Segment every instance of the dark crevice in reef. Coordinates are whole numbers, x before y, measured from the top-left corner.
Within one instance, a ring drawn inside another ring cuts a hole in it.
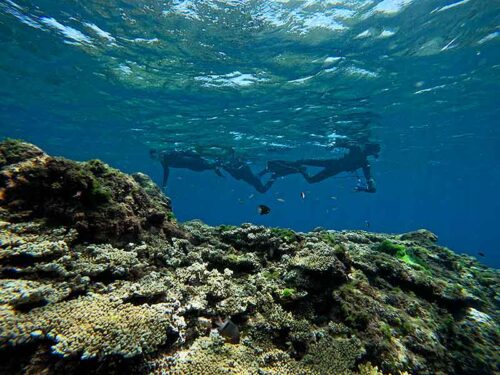
[[[446,309],[453,314],[459,313],[468,307],[480,308],[482,304],[481,301],[468,298],[450,298],[436,294],[436,290],[431,286],[421,285],[395,278],[387,278],[394,285],[399,287],[403,290],[412,292],[419,297],[424,299],[430,302],[434,302],[440,306]]]
[[[31,363],[41,361],[53,361],[54,359],[49,356],[49,347],[48,343],[31,343],[29,344],[19,345],[14,348],[10,347],[3,348],[0,352],[0,374],[17,375],[25,374],[27,369]]]
[[[282,350],[287,351],[289,348],[288,344],[289,340],[290,329],[288,328],[283,328],[274,333],[274,335],[272,339],[273,342],[276,347]]]
[[[48,340],[19,346],[15,348],[10,348],[0,351],[0,374],[11,375],[38,374],[73,375],[109,375],[134,374],[138,375],[144,372],[140,370],[145,369],[143,357],[125,358],[118,356],[110,356],[102,360],[93,359],[81,360],[77,357],[62,358],[57,356],[51,355],[50,348],[52,342]],[[168,343],[174,342],[178,337],[172,337]]]
[[[125,303],[130,303],[134,305],[142,305],[147,303],[148,304],[152,305],[160,303],[164,301],[165,295],[164,293],[154,295],[150,296],[132,295],[130,297],[123,299],[124,304]]]
[[[2,268],[0,272],[0,276],[3,278],[8,279],[14,279],[23,278],[24,274],[20,272],[16,269],[7,267],[8,268]]]
[[[17,303],[15,307],[17,311],[25,313],[35,308],[42,307],[46,305],[47,305],[48,301],[43,299],[36,301],[32,301],[21,303]]]
[[[240,275],[248,274],[256,271],[256,270],[262,266],[244,255],[228,254],[222,257],[205,257],[204,260],[208,262],[208,269],[211,270],[215,269],[222,272],[227,268]]]
[[[250,319],[250,315],[253,311],[253,309],[248,309],[250,310],[242,313],[240,313],[231,315],[231,319],[236,325],[241,327],[247,324],[249,319]]]
[[[69,301],[74,300],[80,297],[84,297],[84,296],[88,295],[88,290],[83,288],[78,288],[80,289],[73,290],[64,298],[60,301]]]
[[[293,346],[292,358],[296,360],[301,360],[307,352],[308,348],[307,343],[303,341],[291,340],[292,348]]]
[[[114,282],[120,280],[127,280],[134,279],[129,276],[130,275],[122,274],[117,274],[112,270],[108,269],[104,271],[90,276],[89,276],[92,281],[93,282],[97,282],[106,285],[112,284]]]
[[[36,263],[49,262],[56,259],[60,257],[61,254],[54,254],[46,255],[42,257],[35,257],[31,255],[25,254],[21,254],[17,255],[14,255],[4,260],[1,264],[5,267],[22,268],[30,267]]]
[[[8,266],[0,270],[0,277],[8,279],[20,279],[42,281],[48,281],[52,282],[57,281],[62,281],[63,277],[56,271],[39,269],[33,270],[28,270],[22,267],[10,267]]]
[[[447,310],[452,314],[460,314],[468,307],[480,308],[483,304],[481,300],[469,298],[454,298],[441,295],[439,293],[434,285],[424,285],[409,281],[386,273],[381,277],[388,282],[394,287],[397,287],[406,292],[412,292],[417,296],[430,302],[434,303]],[[369,269],[365,269],[365,272],[372,285],[381,285],[377,280],[380,276],[380,271],[375,273],[370,271]]]
[[[166,351],[173,347],[174,344],[178,341],[180,336],[178,332],[169,331],[163,344],[159,345],[157,349],[157,352]]]

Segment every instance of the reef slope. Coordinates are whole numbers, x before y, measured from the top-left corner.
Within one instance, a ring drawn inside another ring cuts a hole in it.
[[[49,156],[32,144],[9,140],[0,143],[0,372],[11,374],[115,373],[160,374],[494,374],[498,369],[498,308],[499,272],[479,264],[473,257],[458,255],[436,243],[436,236],[424,230],[398,235],[380,234],[361,231],[315,231],[308,233],[252,225],[211,227],[198,221],[176,224],[169,201],[145,175],[128,176],[98,161],[79,163]],[[216,331],[218,319],[230,319],[240,329],[240,343],[230,343]]]

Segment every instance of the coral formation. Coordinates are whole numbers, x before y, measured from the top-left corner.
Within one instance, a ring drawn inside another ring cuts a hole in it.
[[[171,210],[169,200],[164,198],[153,189],[140,187],[149,184],[144,175],[133,178],[122,173],[97,160],[81,163],[74,162],[63,158],[50,157],[34,146],[16,140],[7,140],[0,143],[1,156],[0,185],[0,202],[7,212],[11,220],[20,221],[43,217],[55,223],[76,229],[82,238],[89,241],[95,240],[103,242],[112,240],[122,242],[139,239],[143,231],[150,230],[181,236],[183,232],[168,220]]]
[[[126,357],[132,357],[151,350],[166,342],[168,335],[177,336],[178,332],[176,325],[172,323],[171,309],[163,304],[135,306],[131,304],[118,301],[111,301],[105,296],[90,294],[86,296],[55,304],[50,304],[46,307],[33,309],[27,313],[20,313],[7,309],[1,313],[3,323],[0,331],[0,335],[2,344],[17,345],[47,338],[53,342],[52,351],[55,355],[66,357],[78,355],[82,359],[115,355]]]
[[[78,163],[50,157],[34,146],[16,141],[0,142],[0,341],[0,373],[36,373],[237,374],[494,374],[499,370],[497,362],[499,273],[468,256],[458,255],[436,243],[437,237],[425,229],[401,235],[378,234],[361,231],[327,231],[319,229],[309,233],[252,225],[211,227],[197,221],[180,224],[171,222],[170,202],[146,175],[127,176],[97,161]],[[225,340],[217,330],[218,323],[230,321],[237,327],[239,340]]]

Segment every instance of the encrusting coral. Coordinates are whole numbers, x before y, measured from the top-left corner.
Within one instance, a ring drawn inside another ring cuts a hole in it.
[[[127,176],[97,161],[82,163],[51,157],[31,144],[9,140],[0,143],[0,357],[0,373],[19,374],[57,373],[214,374],[495,374],[497,365],[499,273],[468,256],[458,255],[436,244],[437,237],[424,229],[398,236],[359,231],[315,231],[308,233],[252,225],[211,227],[197,221],[180,224],[173,221],[169,201],[146,175]],[[217,332],[217,323],[228,319],[238,327],[240,340],[232,342]]]
[[[177,336],[178,330],[172,320],[172,312],[170,308],[161,304],[136,306],[118,301],[111,301],[104,296],[90,294],[73,300],[49,305],[43,308],[36,308],[27,313],[21,314],[8,311],[1,315],[3,322],[0,333],[3,342],[12,345],[24,344],[29,342],[47,338],[55,343],[52,347],[52,352],[63,357],[72,356],[77,356],[83,359],[113,355],[120,355],[124,357],[132,357],[149,351],[166,342],[168,335]],[[179,318],[177,323],[183,321]]]

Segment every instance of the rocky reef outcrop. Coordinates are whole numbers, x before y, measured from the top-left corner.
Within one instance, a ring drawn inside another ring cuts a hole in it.
[[[436,235],[424,230],[400,235],[379,234],[360,231],[315,231],[308,233],[252,225],[211,227],[197,221],[179,224],[174,221],[169,201],[145,175],[128,176],[97,161],[79,163],[49,156],[31,144],[8,140],[0,144],[0,373],[19,374],[111,373],[152,374],[495,374],[498,370],[498,307],[499,271],[483,266],[470,256],[458,255],[436,243]],[[239,328],[239,341],[230,340],[216,328],[228,318]]]
[[[162,195],[159,191],[145,175],[128,176],[97,160],[80,163],[61,158],[49,156],[33,145],[13,140],[5,140],[0,145],[0,201],[5,214],[12,221],[24,221],[43,218],[52,223],[76,229],[80,238],[89,241],[126,243],[140,238],[146,231],[163,232],[168,238],[172,235],[183,236],[180,228],[172,223],[172,213],[169,199]]]

